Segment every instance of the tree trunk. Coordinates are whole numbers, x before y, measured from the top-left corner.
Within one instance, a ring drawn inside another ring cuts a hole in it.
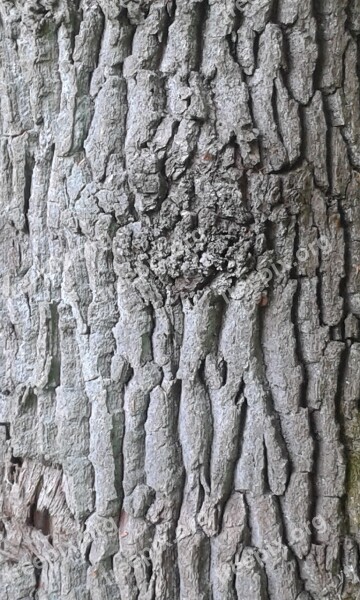
[[[359,60],[360,6],[358,0],[97,0],[0,0],[1,104],[1,230],[0,561],[0,596],[6,600],[277,600],[360,599],[358,555],[360,512],[360,331],[360,109]]]

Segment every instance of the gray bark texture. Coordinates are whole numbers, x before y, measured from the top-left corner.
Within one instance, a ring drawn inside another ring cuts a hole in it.
[[[0,314],[0,600],[359,600],[360,486],[360,198],[360,0],[0,0]]]

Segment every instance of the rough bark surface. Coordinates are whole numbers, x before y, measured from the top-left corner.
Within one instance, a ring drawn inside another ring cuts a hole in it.
[[[360,4],[353,0],[0,0],[1,361],[0,366],[0,595],[3,600],[279,600],[360,599],[358,547],[360,540],[360,334],[360,101],[359,56]]]

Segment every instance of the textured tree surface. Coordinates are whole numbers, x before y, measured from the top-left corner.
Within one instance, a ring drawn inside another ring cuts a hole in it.
[[[360,514],[360,331],[360,94],[359,63],[360,3],[353,0],[0,0],[1,355],[0,372],[0,598],[6,600],[277,600],[360,599],[358,553]]]

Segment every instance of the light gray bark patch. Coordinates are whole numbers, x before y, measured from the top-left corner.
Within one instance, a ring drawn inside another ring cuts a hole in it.
[[[283,62],[283,42],[281,29],[273,24],[268,24],[260,38],[260,42],[257,68],[254,73],[249,82],[251,93],[253,112],[255,123],[260,133],[262,145],[262,158],[268,170],[278,171],[287,163],[287,154],[281,139],[281,134],[277,128],[276,115],[277,111],[275,91],[275,82],[278,72]]]
[[[286,34],[288,73],[287,79],[290,92],[297,102],[305,105],[309,102],[313,95],[313,86],[315,70],[318,58],[319,51],[316,39],[317,31],[316,23],[313,12],[311,0],[301,1],[297,0],[293,1],[284,0],[280,2],[280,21],[287,25],[291,25],[287,30]]]
[[[314,600],[358,597],[360,586],[358,562],[360,489],[359,462],[358,374],[360,297],[359,186],[359,82],[357,42],[360,15],[356,0],[200,0],[91,0],[4,1],[0,3],[0,457],[0,577],[4,600],[24,598],[94,600]]]

